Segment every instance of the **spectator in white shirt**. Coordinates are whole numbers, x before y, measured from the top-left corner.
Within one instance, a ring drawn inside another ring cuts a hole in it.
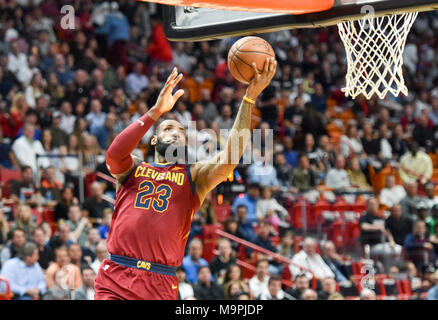
[[[128,92],[138,95],[141,91],[149,86],[149,81],[147,77],[147,76],[142,73],[143,69],[143,64],[139,62],[139,63],[135,64],[134,69],[133,67],[133,72],[129,74],[126,80],[126,84]]]
[[[293,264],[289,265],[290,271],[293,277],[297,276],[301,271],[298,266],[300,266],[310,270],[313,273],[305,272],[307,277],[310,279],[312,279],[314,275],[317,279],[322,279],[328,277],[335,278],[335,275],[329,267],[318,253],[316,253],[316,241],[312,238],[309,237],[304,240],[303,245],[303,249],[294,256],[292,260]]]
[[[272,197],[272,189],[268,186],[264,186],[262,190],[262,196],[257,203],[256,209],[257,215],[257,220],[263,220],[267,219],[273,225],[279,225],[284,227],[288,227],[288,224],[285,222],[288,215],[288,211],[284,207],[280,205],[276,199]]]
[[[262,259],[258,261],[257,260],[256,268],[256,272],[254,276],[249,280],[249,288],[251,293],[255,298],[268,291],[268,286],[269,278],[268,273],[269,263],[267,259]]]
[[[71,300],[95,300],[94,297],[95,294],[94,283],[96,277],[96,273],[93,269],[89,267],[86,267],[82,269],[83,286],[77,289],[73,292],[73,299]]]
[[[18,78],[18,75],[26,69],[29,69],[28,64],[27,57],[24,53],[20,52],[20,50],[18,40],[15,40],[10,42],[10,51],[8,55],[8,62],[7,69],[10,71]]]
[[[346,189],[350,187],[350,183],[348,175],[345,169],[344,170],[345,164],[345,158],[341,155],[337,155],[335,164],[335,168],[330,169],[327,174],[325,183],[327,187],[337,190],[339,190]]]
[[[350,125],[346,131],[346,135],[341,136],[341,141],[340,146],[342,155],[346,157],[348,157],[353,154],[355,155],[359,155],[363,152],[363,148],[362,143],[358,135],[357,126],[355,125]]]
[[[36,155],[45,153],[44,149],[40,141],[34,139],[35,126],[30,123],[25,123],[23,130],[23,134],[20,138],[16,139],[12,146],[12,150],[16,157],[20,166],[29,166],[32,168],[33,172],[37,172],[37,166]]]
[[[268,284],[268,290],[260,294],[257,298],[259,300],[296,300],[295,298],[286,292],[282,290],[282,280],[281,276],[273,276],[269,279]]]
[[[183,268],[179,267],[176,272],[176,275],[178,279],[178,288],[180,299],[183,300],[193,299],[194,297],[194,291],[192,286],[186,279],[186,274]]]
[[[64,101],[61,105],[60,111],[61,113],[61,122],[59,126],[59,128],[69,135],[73,133],[76,119],[76,116],[72,114],[72,106],[70,102],[68,101]]]
[[[44,84],[44,80],[42,77],[41,73],[38,72],[33,74],[32,79],[30,82],[30,84],[26,87],[25,92],[25,97],[26,101],[31,108],[35,109],[36,105],[36,100],[44,94],[44,90],[45,86]]]
[[[97,244],[95,253],[96,255],[96,257],[94,261],[92,262],[91,267],[94,271],[97,274],[101,264],[103,261],[104,260],[108,258],[108,252],[106,246],[105,241],[102,241]]]
[[[395,204],[399,204],[402,199],[406,196],[406,192],[403,186],[401,185],[396,185],[396,181],[394,175],[388,175],[386,178],[386,187],[381,190],[380,195],[380,203],[390,208]]]

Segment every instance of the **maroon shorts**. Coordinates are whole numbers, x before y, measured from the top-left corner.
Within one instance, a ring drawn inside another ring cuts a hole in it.
[[[176,277],[133,268],[126,267],[118,264],[106,258],[100,266],[95,282],[95,300],[174,300],[178,299],[178,281]]]

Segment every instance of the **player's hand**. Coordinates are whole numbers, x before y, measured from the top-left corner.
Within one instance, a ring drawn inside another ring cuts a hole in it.
[[[176,66],[170,75],[160,93],[156,103],[154,107],[153,106],[154,111],[160,115],[167,112],[171,110],[179,98],[184,94],[184,90],[182,89],[177,90],[175,94],[172,94],[175,87],[176,87],[183,77],[183,75],[178,73]]]
[[[277,62],[272,58],[267,58],[264,65],[262,72],[260,74],[255,63],[252,63],[252,67],[254,74],[253,78],[250,82],[246,92],[246,96],[254,101],[258,96],[270,83],[274,76],[276,72]]]

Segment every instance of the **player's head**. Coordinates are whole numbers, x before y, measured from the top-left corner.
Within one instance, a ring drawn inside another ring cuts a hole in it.
[[[151,140],[151,145],[155,147],[156,154],[165,157],[167,162],[172,162],[178,158],[185,155],[185,149],[187,142],[187,136],[186,131],[183,125],[179,122],[171,119],[167,119],[159,123],[156,128],[155,134]]]

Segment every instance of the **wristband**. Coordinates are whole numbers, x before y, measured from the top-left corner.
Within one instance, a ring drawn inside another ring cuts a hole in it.
[[[243,99],[245,101],[252,104],[255,104],[255,100],[253,100],[249,98],[246,96],[244,96]]]

